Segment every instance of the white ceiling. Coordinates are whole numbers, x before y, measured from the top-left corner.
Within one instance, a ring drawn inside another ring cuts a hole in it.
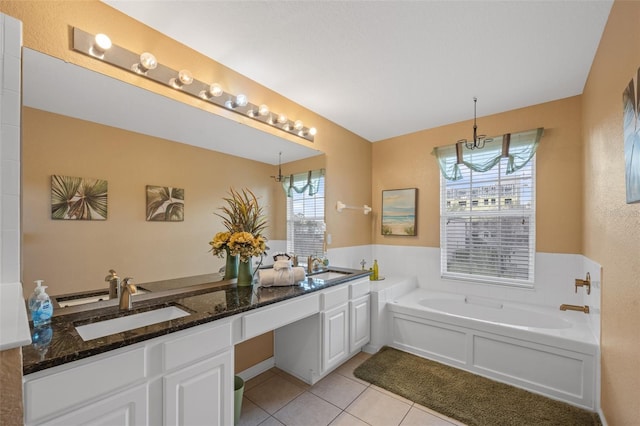
[[[473,118],[473,97],[478,96],[478,117],[581,94],[612,4],[612,0],[492,1],[243,1],[102,0],[109,5],[321,115],[372,142],[425,129]],[[262,100],[252,98],[249,92],[250,101],[260,104]]]

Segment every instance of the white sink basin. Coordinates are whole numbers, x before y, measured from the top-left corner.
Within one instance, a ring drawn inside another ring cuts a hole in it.
[[[344,273],[332,271],[327,271],[329,272],[324,272],[310,275],[309,277],[314,279],[315,280],[331,280],[331,279],[344,277],[351,274],[347,273]]]
[[[84,341],[90,340],[146,326],[190,315],[190,313],[173,306],[163,308],[131,315],[79,326],[76,326],[76,330]]]

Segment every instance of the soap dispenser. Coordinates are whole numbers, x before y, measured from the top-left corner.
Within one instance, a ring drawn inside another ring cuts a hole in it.
[[[42,285],[43,281],[41,280],[34,281],[37,285],[29,298],[28,303],[29,308],[34,327],[45,325],[50,323],[53,312],[53,306],[49,297],[45,290],[47,287]]]
[[[372,280],[376,281],[379,280],[379,269],[377,261],[378,260],[374,260],[372,271]]]

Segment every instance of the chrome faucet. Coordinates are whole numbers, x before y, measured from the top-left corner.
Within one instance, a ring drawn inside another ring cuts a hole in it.
[[[120,286],[121,282],[119,277],[117,275],[116,271],[110,268],[109,273],[105,278],[105,282],[109,282],[109,299],[119,298],[120,294]]]
[[[137,288],[133,282],[131,277],[127,277],[122,281],[120,295],[119,304],[120,310],[132,310],[132,295],[137,292]]]

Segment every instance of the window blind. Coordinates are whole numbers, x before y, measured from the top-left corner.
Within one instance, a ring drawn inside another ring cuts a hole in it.
[[[534,278],[535,240],[535,162],[533,158],[514,172],[507,157],[500,158],[492,168],[482,172],[475,171],[460,163],[458,180],[448,180],[441,176],[441,269],[442,277],[532,287]],[[501,142],[492,146],[488,143],[484,149],[465,152],[465,160],[475,164],[487,162],[496,157],[496,151],[501,149]]]
[[[291,191],[290,195],[286,198],[287,202],[287,252],[295,254],[302,257],[323,255],[324,249],[325,217],[325,196],[324,185],[325,181],[323,172],[314,171],[315,181],[313,195],[309,195],[309,191]],[[294,184],[300,184],[305,185],[308,181],[308,173],[293,175]]]

